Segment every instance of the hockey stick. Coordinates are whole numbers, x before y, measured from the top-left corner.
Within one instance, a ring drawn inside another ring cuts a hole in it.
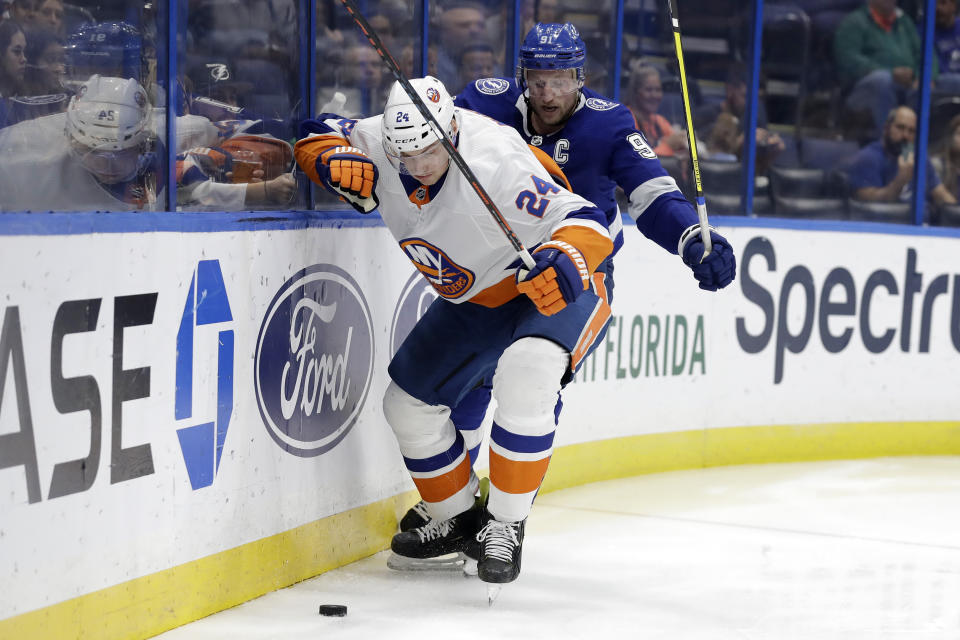
[[[700,230],[704,251],[701,262],[711,253],[712,248],[705,200],[702,187],[698,156],[684,63],[679,25],[674,8],[674,3],[678,0],[667,0],[668,12],[672,25],[676,54],[678,62],[683,104],[696,189],[696,207],[700,223]]]
[[[531,256],[457,150],[443,128],[439,124],[417,93],[379,37],[355,4],[354,0],[341,0],[349,14],[417,108],[429,124],[454,162],[466,178],[502,231],[526,267],[531,270],[536,266]]]

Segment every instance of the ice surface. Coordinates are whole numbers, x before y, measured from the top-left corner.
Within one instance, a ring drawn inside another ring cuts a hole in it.
[[[527,526],[521,577],[505,587],[490,607],[484,582],[455,573],[399,573],[386,568],[387,551],[159,636],[164,640],[424,639],[433,637],[537,640],[545,638],[642,638],[646,640],[960,640],[960,457],[925,457],[730,467],[668,473],[594,484],[539,496]],[[343,618],[320,617],[316,610],[321,603],[347,604],[350,612]]]

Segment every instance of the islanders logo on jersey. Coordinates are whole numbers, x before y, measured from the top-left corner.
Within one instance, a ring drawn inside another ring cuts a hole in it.
[[[456,264],[442,251],[428,242],[417,237],[400,241],[400,247],[421,273],[434,288],[438,294],[447,299],[457,299],[470,289],[475,279],[474,273]]]
[[[586,106],[597,111],[605,111],[613,109],[618,106],[618,103],[598,98],[592,97],[587,99]]]
[[[498,78],[484,78],[476,81],[475,84],[477,90],[486,95],[496,95],[504,93],[509,89],[510,83],[506,80]]]
[[[434,103],[438,103],[440,99],[440,95],[438,91],[434,87],[429,87],[426,92],[426,95],[429,100]]]

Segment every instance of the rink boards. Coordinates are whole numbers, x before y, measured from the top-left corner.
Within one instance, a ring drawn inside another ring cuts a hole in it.
[[[0,570],[7,578],[0,608],[0,637],[146,637],[381,550],[412,497],[410,483],[380,407],[389,358],[434,295],[383,227],[30,235],[1,236],[3,327],[0,350]],[[627,226],[625,247],[617,258],[612,325],[605,339],[566,390],[554,457],[543,490],[654,471],[732,464],[907,454],[960,454],[960,398],[954,389],[960,345],[960,237],[731,226],[720,229],[738,250],[738,279],[720,294],[699,291],[687,268]]]

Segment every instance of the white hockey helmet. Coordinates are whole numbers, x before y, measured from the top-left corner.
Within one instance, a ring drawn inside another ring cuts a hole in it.
[[[151,113],[145,89],[133,78],[106,77],[94,75],[81,85],[67,108],[65,129],[72,152],[86,168],[104,182],[118,182],[132,178],[137,172],[142,145],[151,135],[150,125]]]
[[[420,112],[398,81],[393,84],[386,102],[382,120],[382,140],[384,149],[392,164],[401,172],[405,172],[401,158],[402,153],[415,154],[423,150],[441,139],[431,124]],[[441,81],[434,77],[429,76],[410,80],[411,85],[452,141],[459,128],[459,110],[454,105],[453,99]]]

